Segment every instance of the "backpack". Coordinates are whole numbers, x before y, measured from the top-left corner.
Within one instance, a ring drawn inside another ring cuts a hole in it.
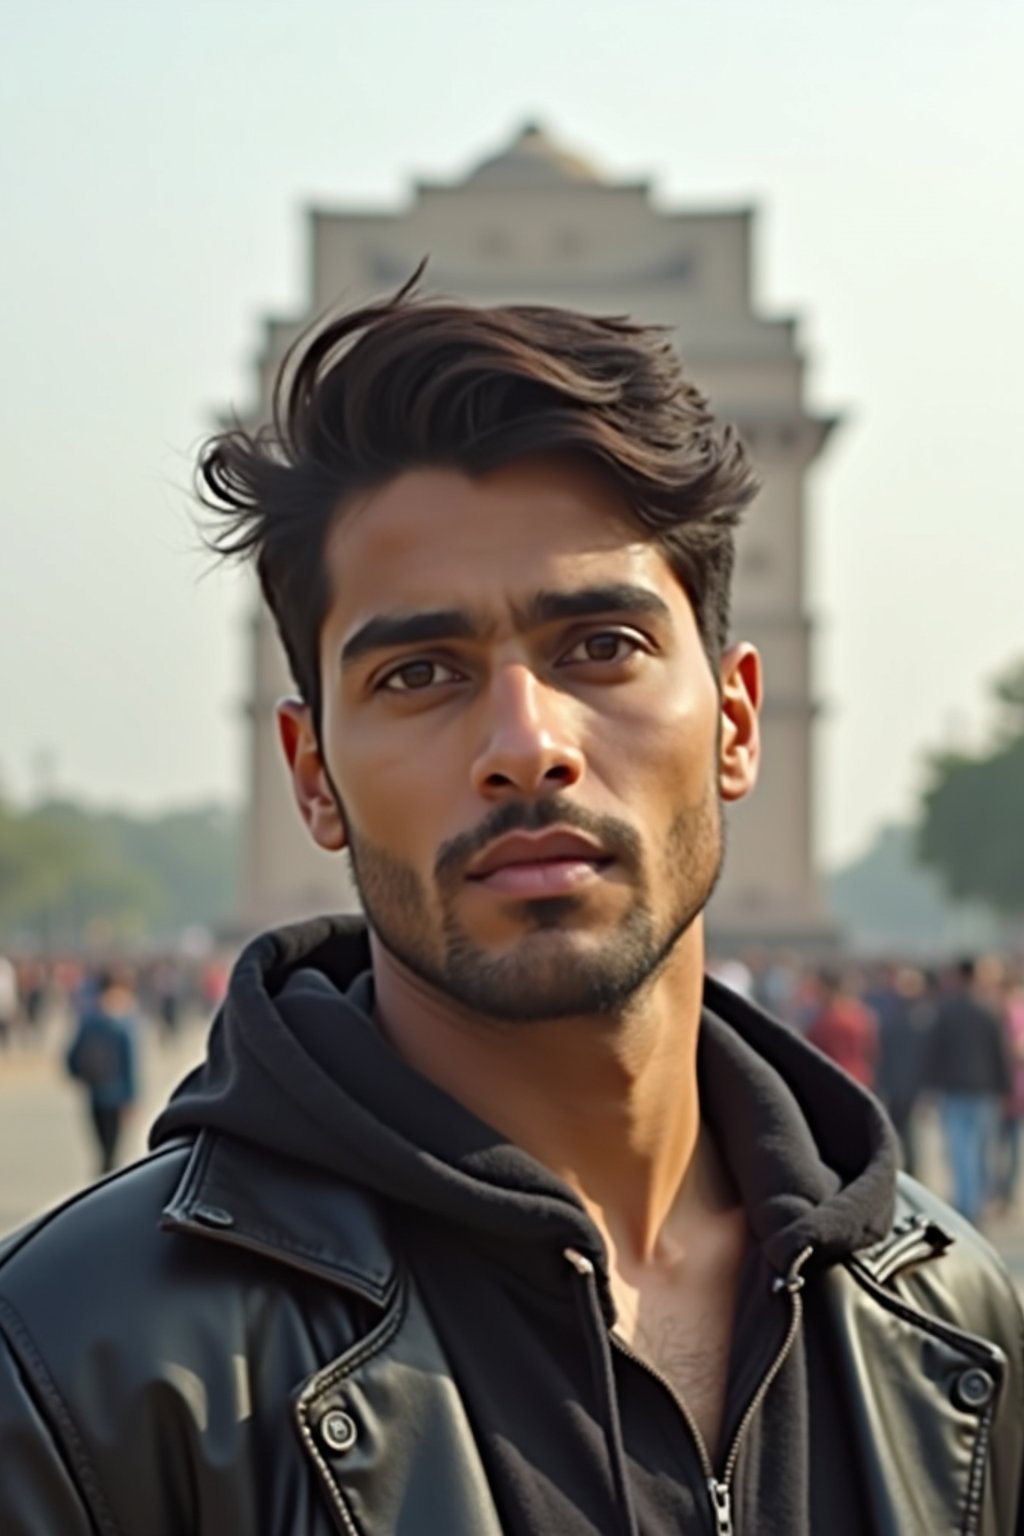
[[[70,1074],[89,1087],[94,1088],[105,1086],[115,1081],[121,1075],[121,1057],[116,1038],[109,1032],[85,1025],[73,1047],[69,1061]]]

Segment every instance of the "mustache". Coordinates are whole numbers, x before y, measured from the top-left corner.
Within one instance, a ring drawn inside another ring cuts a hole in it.
[[[634,870],[639,869],[642,858],[642,845],[638,835],[631,826],[615,818],[596,814],[563,799],[553,798],[529,802],[510,801],[498,807],[475,829],[458,835],[442,845],[435,862],[434,872],[437,882],[444,887],[458,883],[469,863],[496,839],[517,831],[536,832],[558,825],[589,835],[599,843],[606,854]]]

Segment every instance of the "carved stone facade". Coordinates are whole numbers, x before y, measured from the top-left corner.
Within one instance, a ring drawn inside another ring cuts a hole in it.
[[[765,318],[754,309],[751,287],[752,209],[665,212],[653,205],[647,183],[607,181],[531,124],[507,148],[455,183],[419,183],[407,208],[390,213],[314,209],[309,216],[311,290],[304,315],[268,322],[260,364],[260,399],[254,415],[264,415],[272,378],[287,346],[312,317],[343,302],[350,305],[397,286],[429,253],[429,289],[481,302],[539,301],[673,325],[687,366],[720,413],[739,424],[763,475],[764,488],[741,535],[734,598],[734,633],[759,645],[766,667],[763,774],[755,795],[731,812],[726,870],[712,907],[710,929],[715,947],[729,950],[767,942],[819,950],[832,936],[815,866],[812,834],[814,701],[811,691],[812,621],[806,610],[804,557],[805,485],[808,470],[826,441],[832,422],[810,414],[804,403],[804,363],[793,319]],[[247,929],[357,904],[346,870],[311,844],[292,803],[273,724],[273,703],[292,686],[270,621],[262,609],[253,620],[247,857],[239,918]]]

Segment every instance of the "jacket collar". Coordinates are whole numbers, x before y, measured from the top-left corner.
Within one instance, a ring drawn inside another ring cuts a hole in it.
[[[313,1166],[293,1161],[218,1133],[204,1130],[188,1146],[188,1157],[181,1179],[162,1213],[161,1226],[242,1247],[323,1278],[383,1308],[394,1297],[399,1281],[398,1261],[377,1198]],[[882,1240],[859,1251],[856,1258],[882,1284],[903,1265],[942,1254],[954,1242],[954,1236],[935,1219],[939,1203],[903,1174],[898,1183],[897,1218]]]
[[[398,1282],[397,1259],[376,1200],[324,1170],[261,1151],[259,1147],[204,1129],[192,1144],[185,1170],[161,1217],[162,1227],[229,1243],[326,1279],[382,1308],[393,1298]]]

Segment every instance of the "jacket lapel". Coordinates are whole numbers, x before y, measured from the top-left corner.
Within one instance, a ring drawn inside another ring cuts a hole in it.
[[[468,1416],[414,1282],[406,1278],[395,1301],[373,1333],[309,1380],[296,1401],[295,1412],[303,1445],[314,1464],[339,1529],[347,1536],[387,1536],[398,1531],[436,1536],[501,1536],[501,1527]]]
[[[370,1324],[341,1355],[310,1377],[298,1392],[293,1410],[303,1450],[313,1465],[336,1527],[349,1536],[501,1536],[501,1527],[468,1417],[447,1361],[415,1285],[399,1263],[377,1203],[360,1190],[308,1165],[293,1164],[227,1138],[203,1131],[193,1147],[185,1172],[162,1216],[163,1226],[259,1253],[326,1282],[369,1306]]]

